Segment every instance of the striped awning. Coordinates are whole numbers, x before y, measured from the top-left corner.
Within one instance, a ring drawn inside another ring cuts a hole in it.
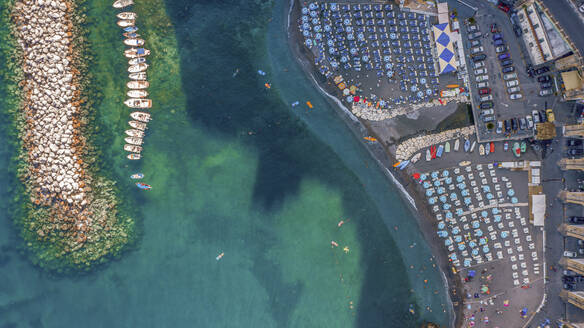
[[[438,55],[439,67],[440,74],[447,73],[457,70],[457,66],[454,54],[454,50],[452,41],[451,36],[451,31],[448,23],[441,23],[433,26],[432,30],[434,35],[435,43]]]

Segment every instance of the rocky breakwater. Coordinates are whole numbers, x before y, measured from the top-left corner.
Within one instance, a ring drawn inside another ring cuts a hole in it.
[[[466,138],[475,133],[475,126],[471,125],[466,127],[448,130],[433,134],[416,136],[403,141],[397,146],[396,153],[396,159],[401,160],[406,160],[411,158],[414,154],[420,150],[439,143],[462,137]]]
[[[98,176],[88,163],[93,161],[89,156],[88,143],[83,131],[89,120],[89,112],[83,108],[84,99],[81,93],[84,81],[76,65],[80,63],[82,42],[75,39],[76,30],[80,27],[74,25],[75,3],[59,0],[26,0],[14,2],[13,8],[14,35],[20,47],[23,75],[18,84],[22,91],[22,118],[24,122],[20,127],[23,150],[20,157],[25,163],[25,169],[21,169],[20,179],[24,182],[31,203],[24,224],[24,235],[29,247],[35,247],[39,264],[54,262],[56,258],[66,260],[56,261],[69,266],[88,266],[128,240],[127,227],[120,227],[115,207],[116,203],[112,182]]]

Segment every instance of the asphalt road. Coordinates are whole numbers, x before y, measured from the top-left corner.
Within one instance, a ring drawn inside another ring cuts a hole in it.
[[[579,49],[584,50],[584,35],[582,31],[584,24],[580,15],[569,3],[570,0],[543,0],[543,2],[572,40]]]

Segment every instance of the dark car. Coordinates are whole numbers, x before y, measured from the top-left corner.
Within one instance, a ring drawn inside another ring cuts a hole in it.
[[[537,78],[537,81],[541,83],[550,81],[551,79],[549,75],[543,75],[545,76],[541,76]]]
[[[512,59],[508,59],[501,61],[501,66],[503,66],[503,67],[512,65],[513,63]]]
[[[541,83],[541,88],[544,89],[548,89],[552,87],[552,83],[550,82],[544,82],[546,83]]]
[[[502,61],[503,60],[509,59],[510,58],[510,54],[508,53],[504,53],[499,55],[498,54],[498,59]]]
[[[545,123],[547,120],[547,116],[545,112],[545,111],[541,110],[543,111],[539,111],[539,117],[541,121],[541,123]]]
[[[494,45],[497,46],[501,46],[505,45],[505,43],[503,39],[498,39],[494,41]]]
[[[509,66],[507,67],[503,67],[502,70],[503,73],[510,73],[515,71],[515,67],[513,66]]]
[[[570,149],[565,153],[569,156],[578,156],[583,154],[584,152],[584,150],[582,149]]]
[[[513,131],[516,131],[518,128],[518,123],[516,118],[512,118],[511,121],[511,127]]]
[[[540,75],[549,71],[549,67],[544,66],[544,67],[539,68],[535,70],[534,71],[535,76]]]
[[[584,217],[580,216],[573,216],[569,217],[569,222],[578,224],[583,223],[584,223]]]
[[[501,38],[503,38],[501,34],[500,33],[496,33],[492,35],[493,40],[503,39]]]
[[[479,109],[488,109],[493,108],[494,103],[491,101],[487,101],[485,102],[481,102],[479,107],[481,108]]]
[[[504,122],[505,128],[505,132],[509,133],[511,130],[511,121],[509,120],[505,120]]]
[[[479,95],[486,95],[491,93],[491,89],[489,88],[482,88],[480,89],[479,90]]]
[[[472,56],[471,59],[472,59],[474,63],[475,62],[481,61],[486,59],[486,55],[484,54],[477,54],[479,55]]]
[[[582,140],[578,139],[571,139],[566,142],[567,147],[568,146],[571,147],[575,146],[579,146],[582,145]]]

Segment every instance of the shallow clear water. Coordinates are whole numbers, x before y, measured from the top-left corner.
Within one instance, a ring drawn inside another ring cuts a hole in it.
[[[104,140],[105,156],[121,186],[133,203],[143,236],[135,250],[95,272],[81,277],[51,277],[35,268],[17,252],[18,238],[6,212],[12,178],[4,172],[12,151],[0,142],[0,327],[138,327],[414,327],[424,319],[446,324],[448,318],[441,310],[446,301],[442,279],[429,260],[431,252],[421,238],[416,223],[399,196],[361,144],[301,72],[287,48],[284,28],[285,4],[238,1],[213,2],[167,1],[167,11],[175,27],[180,59],[180,72],[153,64],[153,76],[168,70],[168,77],[181,86],[173,91],[151,88],[155,102],[154,117],[146,142],[143,162],[128,164],[120,150],[120,136]],[[100,108],[100,116],[113,132],[120,134],[127,116],[109,108],[111,99],[105,99]],[[154,189],[146,193],[132,188],[128,176],[136,170],[142,171]],[[111,82],[123,85],[123,60],[112,60]],[[315,110],[291,109],[288,104],[295,100],[313,102]],[[416,303],[416,316],[408,314],[408,307]],[[98,47],[121,48],[106,41]],[[257,68],[269,72],[266,77],[257,76]],[[267,81],[273,84],[269,91],[262,86]],[[214,258],[223,251],[225,255],[219,262]],[[430,313],[424,309],[427,304],[435,310]],[[337,224],[342,218],[346,222],[340,229]],[[332,249],[331,239],[341,246]]]

